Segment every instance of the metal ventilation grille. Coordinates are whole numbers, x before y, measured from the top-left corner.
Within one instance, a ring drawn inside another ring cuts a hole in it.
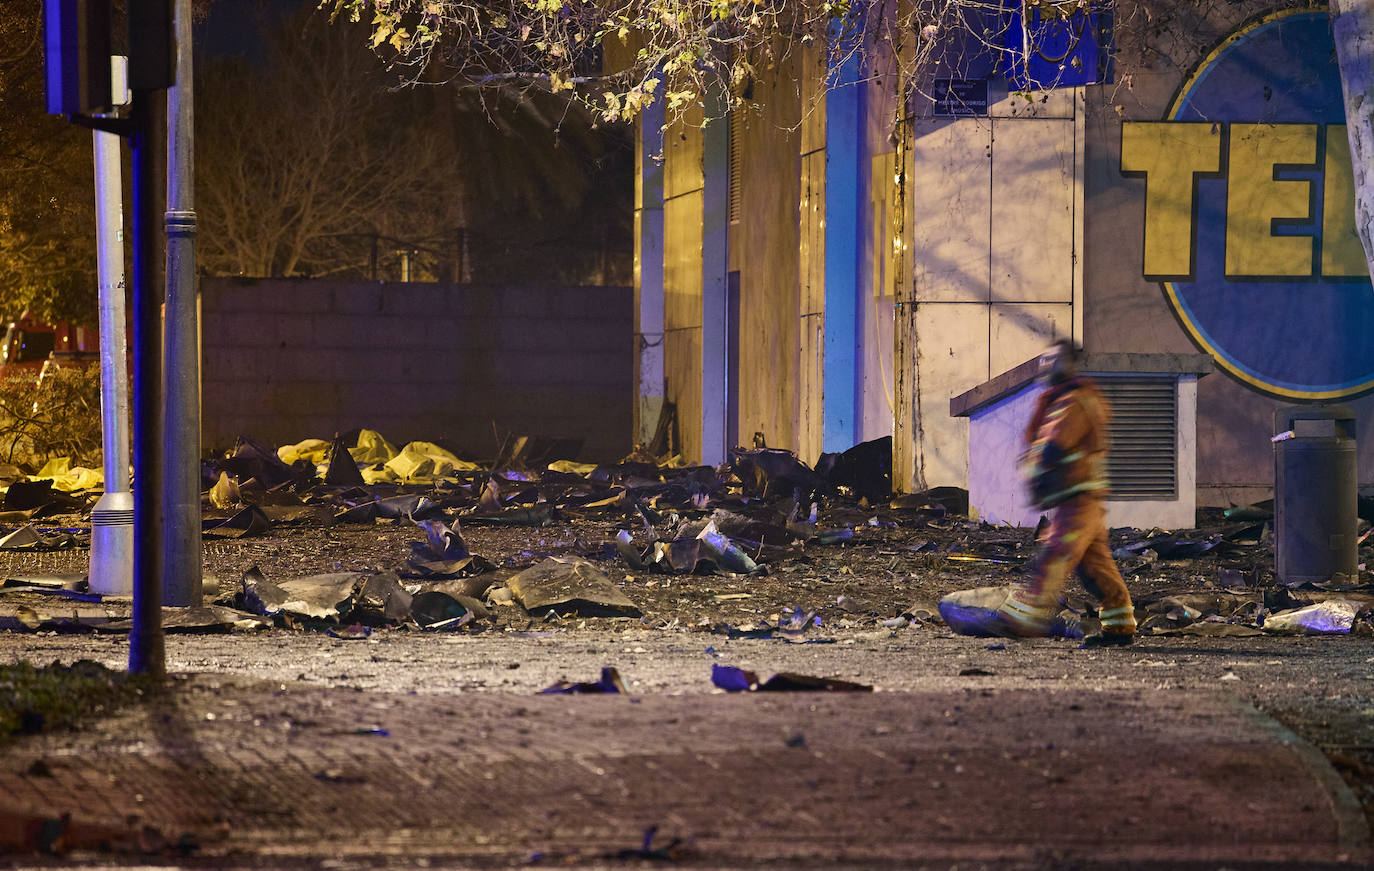
[[[1177,411],[1175,379],[1171,377],[1097,376],[1097,382],[1112,408],[1107,469],[1111,500],[1160,500],[1176,498],[1178,492],[1177,475]]]
[[[743,111],[737,109],[729,114],[728,141],[728,212],[730,225],[740,222],[742,208],[741,159],[741,140],[744,127],[745,116]]]

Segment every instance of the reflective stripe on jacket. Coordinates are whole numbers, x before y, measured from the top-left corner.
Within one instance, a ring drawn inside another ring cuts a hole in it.
[[[1110,406],[1092,380],[1081,375],[1064,383],[1047,388],[1039,399],[1026,431],[1027,449],[1022,457],[1021,466],[1029,488],[1032,506],[1043,509],[1053,507],[1080,493],[1103,492],[1107,489],[1106,470],[1107,427],[1110,416]]]

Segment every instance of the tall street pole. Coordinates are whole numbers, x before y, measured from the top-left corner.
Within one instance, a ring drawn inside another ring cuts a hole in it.
[[[128,4],[129,84],[133,95],[130,125],[133,178],[133,249],[132,338],[133,362],[134,568],[133,625],[130,640],[129,671],[163,677],[166,671],[162,616],[162,487],[163,473],[162,310],[166,288],[162,279],[165,159],[166,90],[175,84],[170,0],[142,0]]]
[[[156,88],[134,87],[132,105],[133,234],[134,238],[132,311],[134,516],[133,617],[129,654],[129,671],[161,677],[165,675],[165,651],[162,625],[161,562],[162,507],[161,316],[164,288],[161,278],[162,242],[161,226],[165,207],[161,194],[166,97]]]
[[[104,492],[91,513],[92,531],[88,580],[92,591],[107,595],[130,595],[132,591],[133,515],[134,501],[129,482],[129,406],[128,359],[120,136],[112,131],[93,131],[94,145],[101,378],[102,445],[104,464]],[[113,101],[116,106],[128,103],[126,57],[112,57]]]
[[[163,330],[165,403],[163,423],[166,449],[165,477],[163,481],[162,554],[163,604],[174,606],[199,606],[202,598],[202,557],[200,463],[200,374],[198,328],[198,294],[194,247],[196,216],[194,209],[193,84],[191,0],[174,0],[174,25],[176,84],[167,93],[168,130],[167,196],[165,217],[166,237],[166,304]]]

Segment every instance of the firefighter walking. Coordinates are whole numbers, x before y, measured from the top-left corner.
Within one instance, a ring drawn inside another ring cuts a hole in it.
[[[1100,601],[1101,634],[1084,640],[1084,647],[1130,645],[1137,629],[1131,597],[1111,555],[1105,519],[1107,428],[1111,409],[1093,381],[1078,372],[1079,351],[1072,343],[1060,339],[1040,357],[1040,376],[1046,385],[1026,430],[1027,449],[1021,461],[1032,505],[1051,514],[1041,534],[1031,576],[1016,588],[998,611],[990,634],[1034,637],[1050,635],[1050,623],[1059,610],[1059,598],[1070,574],[1075,572],[1087,591]]]

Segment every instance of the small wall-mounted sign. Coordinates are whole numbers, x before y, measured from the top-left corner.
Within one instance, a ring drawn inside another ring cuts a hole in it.
[[[955,117],[986,116],[988,112],[988,80],[935,79],[933,83],[932,95],[934,102],[933,115],[938,116]]]

